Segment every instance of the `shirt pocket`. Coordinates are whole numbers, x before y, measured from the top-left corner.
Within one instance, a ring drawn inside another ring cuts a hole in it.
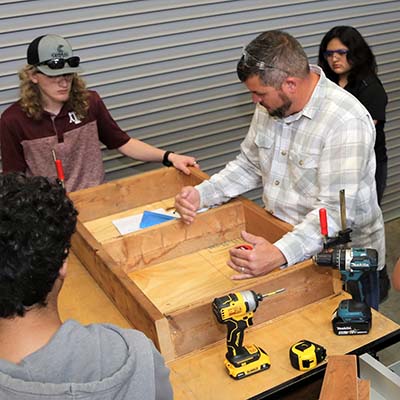
[[[258,134],[255,138],[255,144],[257,148],[258,152],[258,157],[261,171],[270,171],[273,155],[273,146],[274,142],[273,139],[264,133],[265,134]]]
[[[318,170],[320,155],[308,153],[301,150],[291,150],[289,153],[289,172],[290,182],[295,191],[303,195],[314,196],[318,194]]]

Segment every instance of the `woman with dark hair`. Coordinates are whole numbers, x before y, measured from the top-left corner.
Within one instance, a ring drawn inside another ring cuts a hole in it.
[[[384,130],[385,118],[385,111],[387,103],[387,96],[383,86],[377,75],[377,66],[373,52],[363,37],[355,28],[348,26],[336,26],[326,33],[320,44],[318,65],[324,70],[327,77],[352,94],[361,102],[370,113],[376,128],[376,138],[375,145],[376,167],[375,178],[378,204],[380,205],[386,185],[387,171],[387,155]],[[387,298],[390,284],[386,266],[379,272],[380,302]]]
[[[387,103],[387,96],[382,84],[377,75],[377,67],[374,55],[366,41],[355,28],[348,26],[338,26],[331,29],[322,39],[319,50],[319,65],[324,71],[327,77],[352,94],[364,105],[371,115],[376,127],[376,140],[375,144],[376,164],[376,186],[379,205],[386,185],[387,171],[387,157],[384,128],[385,120],[385,111]]]

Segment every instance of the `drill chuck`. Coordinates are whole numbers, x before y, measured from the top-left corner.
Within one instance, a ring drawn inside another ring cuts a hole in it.
[[[347,271],[351,272],[356,271],[376,271],[378,266],[378,255],[376,249],[354,248],[342,249],[335,249],[331,252],[323,252],[313,257],[315,263],[321,266],[328,266],[335,267],[342,271]]]
[[[313,257],[314,262],[318,265],[323,266],[330,266],[339,270],[345,285],[347,291],[351,293],[354,300],[363,302],[365,298],[365,294],[362,284],[362,277],[365,273],[369,273],[377,270],[378,266],[378,254],[375,249],[359,248],[337,248],[332,251],[320,253]]]
[[[335,265],[336,264],[334,261],[333,253],[323,252],[325,253],[320,253],[314,256],[313,259],[316,264],[320,266],[326,266],[331,267]]]
[[[253,312],[257,309],[259,302],[263,300],[263,299],[262,295],[258,294],[251,290],[247,290],[239,292],[242,294],[244,302],[245,302],[247,309],[248,312]]]

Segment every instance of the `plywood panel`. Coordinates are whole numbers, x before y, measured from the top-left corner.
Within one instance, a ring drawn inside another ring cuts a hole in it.
[[[163,313],[170,313],[191,304],[207,300],[219,293],[228,292],[244,284],[239,281],[232,281],[230,278],[235,272],[225,264],[229,258],[229,248],[242,242],[239,238],[203,250],[143,269],[127,274],[137,285],[154,303]],[[251,285],[251,279],[247,282]]]
[[[348,298],[348,294],[342,293],[308,305],[298,311],[291,312],[259,325],[248,329],[245,334],[244,343],[249,344],[254,343],[261,347],[269,353],[271,360],[271,368],[265,371],[242,380],[236,381],[229,377],[225,370],[223,361],[226,350],[225,339],[212,345],[168,363],[171,370],[171,378],[173,385],[179,389],[175,395],[175,400],[213,400],[217,397],[222,400],[241,400],[253,396],[282,384],[303,374],[292,367],[288,355],[290,346],[302,339],[308,339],[324,346],[327,350],[328,356],[338,354],[346,354],[390,333],[398,331],[399,325],[373,310],[373,326],[368,335],[341,337],[334,334],[331,325],[331,314],[341,300]]]
[[[127,321],[93,279],[88,272],[79,261],[72,251],[68,258],[67,275],[58,299],[58,305],[61,319],[64,321],[68,319],[74,319],[83,324],[98,323],[112,323],[124,328],[131,328],[131,324]]]

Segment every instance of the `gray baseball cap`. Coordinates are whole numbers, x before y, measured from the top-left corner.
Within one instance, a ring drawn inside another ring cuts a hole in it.
[[[27,54],[27,63],[36,66],[37,69],[44,74],[50,76],[57,76],[74,73],[80,73],[82,70],[79,65],[80,61],[79,57],[73,55],[72,47],[68,41],[60,36],[52,34],[41,36],[33,40],[28,47]]]

